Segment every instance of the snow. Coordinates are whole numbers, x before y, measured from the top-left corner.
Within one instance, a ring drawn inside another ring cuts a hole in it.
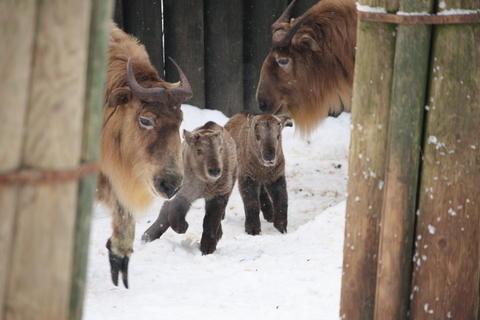
[[[203,257],[199,249],[204,211],[204,200],[199,200],[193,204],[187,216],[189,228],[185,234],[177,234],[170,229],[159,239],[147,244],[140,243],[141,235],[156,218],[163,202],[159,200],[142,216],[137,219],[134,249],[129,268],[129,290],[121,284],[117,287],[111,282],[107,250],[105,244],[111,233],[111,215],[102,205],[95,203],[92,222],[84,315],[84,319],[144,319],[338,319],[339,310],[346,190],[350,128],[350,114],[343,114],[337,118],[327,118],[308,140],[296,135],[291,127],[283,130],[283,144],[286,161],[286,173],[289,197],[288,234],[281,234],[269,223],[262,219],[262,233],[256,237],[245,234],[243,205],[236,185],[227,207],[226,216],[222,223],[224,234],[213,254]],[[204,110],[183,104],[184,122],[181,129],[191,130],[211,120],[223,125],[228,119],[220,111]]]

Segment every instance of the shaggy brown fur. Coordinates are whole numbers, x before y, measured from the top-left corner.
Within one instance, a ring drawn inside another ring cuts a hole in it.
[[[107,244],[110,260],[113,283],[117,286],[119,271],[123,276],[124,285],[128,287],[127,276],[128,262],[133,249],[134,229],[134,214],[142,211],[149,206],[154,198],[160,196],[170,199],[182,185],[183,175],[179,129],[183,116],[180,106],[181,101],[171,94],[172,88],[177,88],[179,84],[170,84],[160,78],[150,62],[144,46],[139,44],[137,39],[125,33],[112,24],[110,34],[109,57],[105,88],[105,106],[103,112],[103,126],[101,139],[100,172],[97,198],[111,209],[113,216],[113,233]],[[135,78],[143,88],[165,88],[165,92],[160,96],[156,96],[145,101],[139,98],[136,92],[127,85],[127,62],[130,57]]]
[[[355,0],[322,0],[306,12],[302,17],[274,26],[273,34],[275,39],[276,33],[287,31],[298,21],[303,17],[309,15],[295,34],[289,44],[285,46],[273,46],[262,67],[257,92],[257,100],[262,111],[278,115],[282,114],[292,117],[301,133],[308,135],[320,121],[329,115],[337,116],[343,111],[350,111],[351,107],[355,54],[357,17],[355,4]]]
[[[261,232],[259,213],[261,209],[266,220],[274,223],[275,227],[282,233],[287,233],[287,222],[288,198],[285,175],[285,161],[282,148],[282,139],[281,132],[285,126],[292,126],[291,118],[285,117],[279,117],[267,114],[255,114],[247,112],[243,112],[232,117],[225,126],[232,136],[236,143],[238,160],[238,186],[244,205],[246,218],[245,223],[245,229],[248,234],[257,235]]]
[[[233,188],[236,179],[237,161],[235,143],[229,133],[216,123],[210,121],[203,126],[196,129],[192,132],[184,131],[183,153],[185,178],[183,187],[172,200],[165,202],[156,221],[145,232],[142,239],[145,243],[158,238],[170,227],[178,233],[185,233],[188,227],[185,218],[192,202],[200,198],[205,198],[205,216],[203,224],[203,231],[200,248],[203,254],[209,254],[214,252],[217,244],[222,236],[222,229],[221,222],[225,213],[225,209]]]

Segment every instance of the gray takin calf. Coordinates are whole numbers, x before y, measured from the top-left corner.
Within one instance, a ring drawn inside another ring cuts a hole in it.
[[[259,213],[261,209],[266,220],[274,223],[274,227],[282,233],[287,233],[287,221],[288,199],[285,175],[285,161],[282,149],[282,137],[281,133],[284,127],[293,125],[291,119],[287,117],[279,117],[267,114],[256,114],[244,112],[234,116],[226,123],[225,128],[229,131],[236,143],[238,162],[238,186],[244,205],[246,218],[245,223],[245,230],[248,234],[257,235],[261,232]]]
[[[188,227],[185,218],[192,202],[200,198],[205,198],[205,215],[203,223],[203,231],[200,248],[202,254],[210,254],[216,250],[216,246],[222,235],[221,221],[224,217],[226,206],[235,183],[237,170],[237,161],[235,143],[229,133],[223,127],[211,121],[191,132],[184,130],[183,154],[184,168],[184,185],[177,195],[171,200],[164,203],[157,219],[145,232],[142,239],[145,243],[158,238],[170,227],[178,233],[185,233]]]
[[[291,19],[293,8],[297,0],[294,0],[276,22],[271,26],[273,47],[263,63],[256,95],[259,107],[264,112],[279,115],[287,115],[294,120],[297,128],[304,134],[309,134],[319,122],[329,115],[338,115],[343,111],[351,111],[355,56],[357,16],[355,4],[356,0],[322,0],[297,19]]]
[[[179,189],[183,180],[183,174],[179,128],[184,116],[180,108],[181,103],[192,97],[192,90],[184,74],[176,64],[181,81],[177,83],[168,83],[161,79],[152,65],[143,45],[139,44],[137,39],[126,34],[113,24],[110,33],[109,57],[105,88],[105,105],[103,111],[103,124],[101,140],[100,170],[97,199],[111,209],[113,216],[113,233],[107,243],[112,279],[117,286],[119,273],[122,273],[124,285],[128,288],[128,268],[129,258],[132,253],[135,228],[135,214],[144,210],[151,204],[155,197],[171,198]]]

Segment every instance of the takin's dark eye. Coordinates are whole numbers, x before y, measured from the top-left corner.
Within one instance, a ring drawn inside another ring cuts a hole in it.
[[[196,153],[199,155],[201,155],[203,152],[203,150],[201,149],[196,149]]]
[[[260,135],[257,134],[256,137],[257,140],[260,140],[261,139]]]
[[[153,120],[145,117],[139,117],[139,124],[141,128],[148,130],[153,128],[155,124]]]
[[[283,68],[286,68],[291,60],[290,58],[279,58],[276,60],[279,65]]]

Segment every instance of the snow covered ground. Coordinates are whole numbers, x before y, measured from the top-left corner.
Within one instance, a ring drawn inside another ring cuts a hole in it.
[[[129,289],[125,289],[121,283],[117,288],[111,282],[107,250],[105,244],[111,233],[111,218],[109,212],[99,204],[95,205],[92,223],[86,297],[84,308],[84,320],[153,319],[314,319],[323,320],[338,319],[339,308],[348,156],[350,129],[350,114],[343,114],[337,118],[327,118],[308,140],[295,135],[292,127],[283,130],[283,144],[286,161],[286,173],[289,199],[288,234],[281,234],[269,223],[262,220],[262,233],[258,236],[247,235],[244,230],[244,211],[242,201],[236,186],[230,199],[222,225],[224,233],[213,254],[203,257],[199,249],[204,211],[204,200],[199,200],[193,204],[187,216],[189,228],[185,234],[177,234],[169,229],[159,240],[143,245],[139,238],[156,218],[164,200],[158,200],[145,215],[138,219],[134,248],[129,268]],[[181,129],[191,130],[211,120],[224,125],[228,119],[220,111],[204,110],[183,104],[184,122]]]

